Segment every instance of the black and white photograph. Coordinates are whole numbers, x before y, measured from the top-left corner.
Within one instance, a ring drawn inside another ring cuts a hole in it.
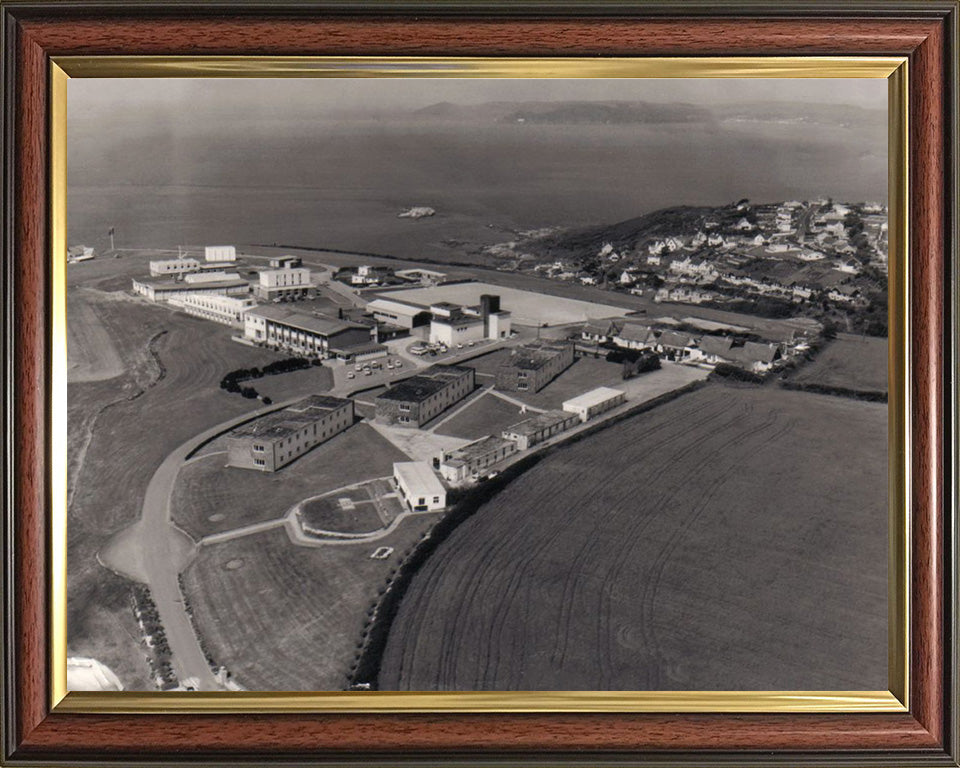
[[[72,78],[67,87],[67,687],[75,691],[884,691],[888,690],[889,483],[888,434],[888,85],[886,79],[355,77],[279,78],[125,78]]]

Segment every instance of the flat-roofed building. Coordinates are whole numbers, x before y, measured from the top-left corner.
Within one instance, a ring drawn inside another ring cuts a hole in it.
[[[442,510],[446,505],[446,490],[436,473],[428,461],[412,461],[393,463],[393,479],[399,494],[406,505],[412,512],[428,512]]]
[[[422,268],[413,268],[405,270],[399,270],[395,272],[396,276],[406,280],[416,281],[428,284],[439,284],[444,282],[447,278],[447,274],[439,271]]]
[[[256,290],[257,294],[261,299],[270,300],[277,298],[296,298],[306,296],[311,287],[311,269],[302,267],[286,267],[278,269],[262,270],[259,274],[259,283]]]
[[[182,309],[189,314],[226,325],[242,328],[244,324],[244,316],[245,312],[257,306],[255,300],[248,296],[231,296],[197,293],[189,293],[182,296],[171,299],[169,303]]]
[[[302,264],[302,259],[299,257],[288,255],[269,258],[269,265],[271,269],[279,269],[293,267],[300,267]]]
[[[244,313],[244,337],[257,343],[309,357],[326,358],[332,356],[334,347],[341,351],[350,347],[370,344],[372,328],[360,324],[325,318],[280,306],[261,306]]]
[[[475,372],[473,368],[448,365],[434,365],[405,380],[393,384],[375,400],[377,421],[384,424],[416,428],[428,422],[442,412],[471,393],[475,388]]]
[[[231,245],[221,245],[219,246],[206,246],[204,250],[205,261],[210,262],[236,262],[236,247]]]
[[[165,302],[191,294],[199,294],[237,296],[249,295],[250,287],[246,280],[240,279],[221,279],[207,282],[193,283],[134,278],[132,282],[134,292],[152,301],[159,302]]]
[[[431,343],[441,343],[450,347],[488,339],[494,340],[508,337],[511,332],[511,313],[500,309],[500,296],[483,294],[479,305],[471,306],[464,306],[447,302],[439,302],[431,305],[430,338]]]
[[[191,285],[195,284],[221,281],[228,280],[237,280],[241,279],[239,273],[235,272],[228,272],[224,270],[209,270],[209,269],[193,273],[183,274],[183,282]]]
[[[494,466],[518,451],[517,442],[497,436],[487,436],[452,451],[445,451],[439,459],[439,472],[444,479],[453,484],[462,483],[479,477],[492,470]]]
[[[496,388],[502,391],[525,392],[538,392],[557,376],[572,365],[574,361],[574,346],[571,342],[539,340],[520,345],[511,351],[510,357],[496,370]]]
[[[352,425],[354,420],[354,400],[324,395],[311,395],[291,405],[238,426],[226,435],[228,466],[271,472],[276,471]]]
[[[377,298],[370,302],[366,308],[378,322],[384,323],[402,328],[409,329],[430,324],[431,314],[429,309],[419,305],[392,298]]]
[[[581,422],[578,414],[559,410],[554,410],[537,414],[516,424],[511,425],[502,431],[501,436],[516,443],[518,450],[525,450],[569,429]]]
[[[599,387],[563,403],[563,410],[575,414],[584,422],[623,403],[627,399],[624,391],[606,387]]]
[[[190,273],[198,271],[200,267],[199,261],[193,258],[177,258],[179,259],[155,260],[150,260],[149,267],[151,276],[178,275]]]

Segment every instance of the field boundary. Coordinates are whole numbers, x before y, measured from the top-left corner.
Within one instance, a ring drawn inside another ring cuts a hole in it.
[[[698,380],[637,405],[612,418],[600,422],[542,450],[521,459],[503,470],[495,477],[462,492],[452,508],[440,518],[399,566],[370,616],[361,636],[362,647],[354,668],[349,678],[351,689],[379,690],[379,674],[390,631],[403,599],[415,576],[439,546],[465,521],[517,478],[559,449],[569,446],[628,418],[651,410],[707,386],[708,381]]]
[[[888,403],[888,393],[883,391],[865,390],[859,390],[837,386],[820,384],[812,382],[808,383],[791,381],[781,381],[781,387],[787,390],[842,397],[863,401]]]

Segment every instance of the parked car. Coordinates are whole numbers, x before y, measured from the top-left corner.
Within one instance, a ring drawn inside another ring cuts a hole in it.
[[[354,379],[356,375],[354,372],[348,372],[347,377],[349,379]]]

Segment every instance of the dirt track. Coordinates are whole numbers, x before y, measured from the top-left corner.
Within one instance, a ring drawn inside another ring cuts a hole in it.
[[[708,689],[882,689],[886,684],[886,407],[781,390],[711,386],[556,452],[513,483],[452,534],[414,579],[391,631],[379,680],[383,690]]]

